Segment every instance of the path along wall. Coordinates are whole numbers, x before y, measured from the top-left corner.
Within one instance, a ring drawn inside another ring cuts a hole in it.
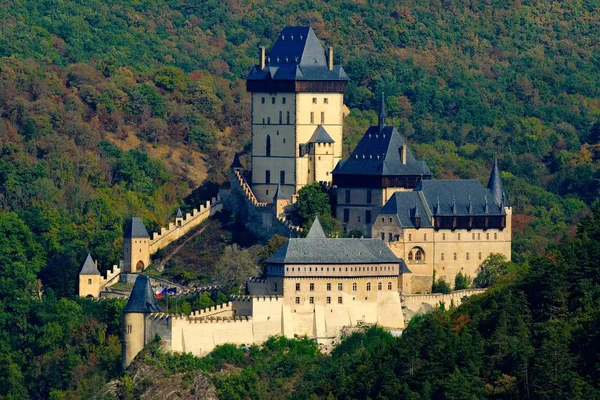
[[[207,202],[199,208],[192,211],[192,213],[186,213],[185,217],[181,218],[176,218],[174,222],[170,222],[168,227],[162,227],[160,232],[154,232],[150,241],[149,250],[150,256],[160,249],[165,247],[172,242],[178,239],[200,224],[209,217],[222,210],[223,207],[220,195],[216,195],[218,196]]]

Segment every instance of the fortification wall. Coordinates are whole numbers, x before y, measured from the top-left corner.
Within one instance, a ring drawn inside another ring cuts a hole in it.
[[[110,270],[106,271],[106,277],[101,279],[101,284],[100,282],[101,289],[112,286],[113,285],[119,281],[119,276],[121,272],[121,268],[117,265],[113,265],[112,270]]]
[[[228,210],[237,214],[245,223],[247,228],[254,234],[262,240],[267,240],[275,234],[287,237],[297,237],[302,230],[283,218],[276,216],[276,205],[258,201],[255,196],[240,170],[234,170],[231,176],[231,190],[229,196],[223,199],[223,207]]]
[[[402,308],[405,319],[407,322],[416,314],[421,314],[430,311],[443,303],[447,309],[452,303],[456,306],[460,305],[463,301],[464,298],[474,295],[484,293],[487,289],[469,289],[467,290],[455,291],[448,294],[442,294],[438,293],[432,294],[410,294],[401,295]]]
[[[198,208],[193,210],[192,213],[188,213],[182,218],[176,218],[174,222],[170,222],[167,227],[162,227],[160,232],[154,232],[150,241],[149,250],[150,256],[160,249],[165,247],[172,242],[178,239],[200,224],[209,217],[222,210],[222,198],[218,195]]]
[[[222,317],[226,316],[229,317],[233,316],[233,302],[229,302],[224,304],[218,305],[201,310],[190,313],[190,318],[204,318],[214,316],[218,316]]]

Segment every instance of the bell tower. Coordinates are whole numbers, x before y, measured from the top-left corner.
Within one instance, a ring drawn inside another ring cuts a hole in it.
[[[341,66],[333,64],[333,48],[329,47],[326,53],[311,27],[285,27],[267,55],[264,47],[259,47],[259,63],[253,67],[247,78],[247,89],[252,95],[252,190],[259,201],[270,202],[279,185],[279,195],[291,200],[298,190],[314,181],[331,182],[333,169],[342,156],[342,138],[344,97],[348,84],[348,78]]]

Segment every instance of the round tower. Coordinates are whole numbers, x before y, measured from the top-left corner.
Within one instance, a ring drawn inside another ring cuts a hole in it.
[[[146,334],[146,317],[153,312],[162,312],[157,304],[151,287],[149,278],[144,275],[139,275],[136,280],[128,302],[123,311],[122,363],[122,367],[125,368],[132,362],[135,357],[144,347],[147,341]]]

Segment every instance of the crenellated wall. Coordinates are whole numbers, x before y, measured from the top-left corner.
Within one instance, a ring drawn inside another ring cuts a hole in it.
[[[407,323],[414,315],[428,312],[442,304],[448,309],[451,305],[457,306],[461,304],[465,298],[479,294],[484,293],[487,289],[468,289],[466,290],[455,291],[448,294],[435,293],[433,294],[405,294],[401,295],[401,300],[404,317]]]
[[[185,217],[181,218],[176,218],[174,222],[170,222],[167,227],[162,227],[160,231],[152,233],[152,237],[149,244],[149,254],[151,255],[160,249],[165,247],[172,242],[178,239],[197,226],[209,217],[222,210],[222,204],[220,194],[195,210],[194,208],[192,213],[186,213]]]

